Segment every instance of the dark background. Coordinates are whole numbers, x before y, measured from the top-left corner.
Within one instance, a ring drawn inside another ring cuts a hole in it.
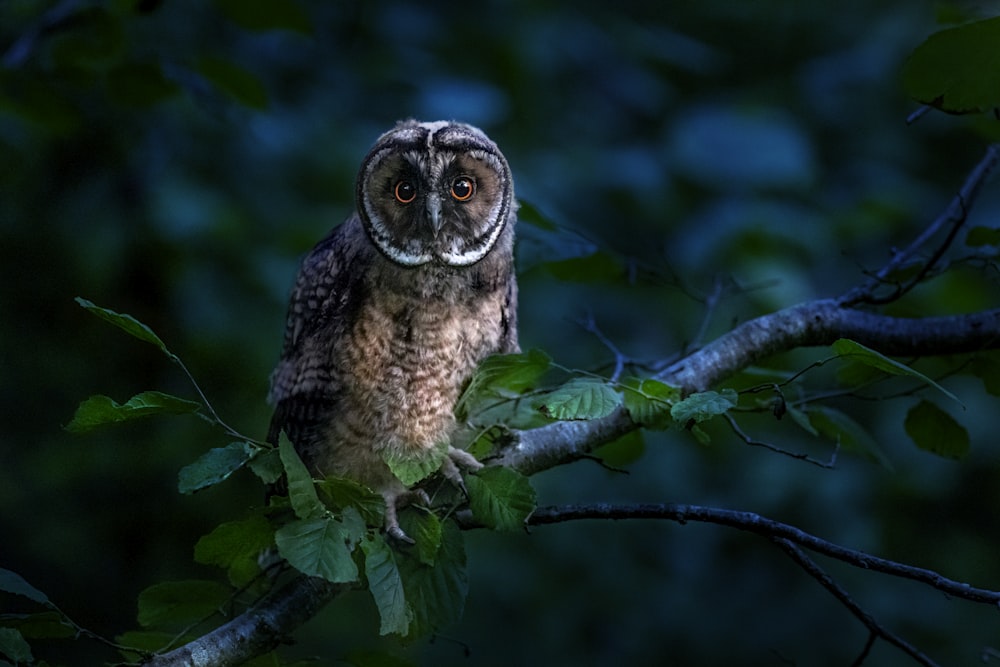
[[[351,211],[356,167],[373,140],[399,118],[454,118],[482,126],[505,152],[514,171],[518,195],[560,228],[546,232],[533,212],[520,224],[521,340],[570,367],[606,370],[612,354],[578,323],[589,315],[626,355],[648,361],[669,358],[697,336],[714,281],[732,287],[708,321],[707,340],[743,319],[812,298],[836,295],[878,266],[944,208],[994,131],[989,121],[932,114],[911,127],[898,73],[908,53],[939,26],[932,3],[910,1],[653,3],[622,1],[587,8],[556,2],[413,3],[239,2],[6,2],[0,3],[0,439],[0,566],[19,572],[83,625],[109,637],[135,627],[136,594],[157,581],[219,576],[191,559],[196,538],[262,500],[259,484],[247,474],[192,497],[176,494],[176,472],[226,437],[196,418],[159,418],[80,436],[62,430],[80,400],[99,392],[121,401],[148,388],[194,397],[181,372],[154,349],[92,318],[72,301],[77,295],[141,319],[187,363],[224,419],[249,435],[261,437],[270,415],[263,399],[280,344],[286,298],[300,256]],[[471,588],[464,621],[433,642],[390,648],[425,664],[849,664],[868,638],[862,625],[766,541],[703,524],[589,523],[538,528],[529,535],[468,534]],[[707,447],[683,433],[650,434],[627,476],[585,462],[536,477],[540,502],[678,501],[754,510],[856,548],[925,566],[982,587],[1000,587],[995,401],[973,380],[949,382],[967,408],[941,404],[972,432],[973,453],[959,464],[916,450],[900,426],[912,399],[834,402],[870,432],[892,469],[846,452],[833,472],[743,445],[717,424]],[[971,664],[998,639],[996,610],[946,598],[924,587],[820,561],[877,618],[946,664]],[[361,593],[340,598],[304,628],[286,655],[337,657],[380,644],[372,603]],[[996,282],[969,270],[954,272],[893,307],[901,315],[947,314],[996,307]],[[832,446],[765,415],[743,422],[755,437],[827,458]],[[35,647],[35,656],[86,665],[116,658],[94,642]],[[994,186],[975,210],[974,224],[994,224],[1000,205]],[[770,365],[795,372],[828,350],[788,354]],[[879,642],[870,664],[906,664],[899,652]],[[816,386],[836,386],[832,371],[811,374]]]

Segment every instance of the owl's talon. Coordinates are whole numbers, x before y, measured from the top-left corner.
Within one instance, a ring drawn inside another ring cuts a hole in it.
[[[442,462],[440,470],[444,477],[460,490],[468,498],[468,492],[466,486],[462,477],[460,469],[468,471],[475,471],[483,468],[485,466],[467,452],[453,447],[449,446],[448,455]]]
[[[385,502],[385,511],[384,526],[386,534],[396,541],[409,545],[415,544],[415,541],[406,534],[399,525],[398,510],[408,505],[417,503],[429,505],[431,500],[424,489],[414,489],[400,492],[387,491],[382,494]]]

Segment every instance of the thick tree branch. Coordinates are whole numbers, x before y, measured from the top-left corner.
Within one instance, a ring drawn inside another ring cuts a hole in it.
[[[743,369],[770,356],[802,347],[830,345],[840,338],[849,338],[890,356],[922,356],[977,352],[989,349],[1000,349],[1000,309],[959,316],[916,318],[895,318],[840,305],[836,299],[823,299],[800,304],[748,321],[659,373],[656,378],[678,387],[686,394],[709,389]],[[600,445],[608,443],[638,427],[623,408],[602,419],[582,422],[561,422],[517,434],[515,442],[498,461],[528,475],[581,458]]]
[[[348,588],[342,585],[335,585],[318,578],[299,576],[290,582],[266,595],[256,605],[227,623],[178,649],[154,657],[144,664],[150,667],[216,667],[220,665],[237,665],[276,648],[287,640],[289,634],[311,618],[334,597]]]

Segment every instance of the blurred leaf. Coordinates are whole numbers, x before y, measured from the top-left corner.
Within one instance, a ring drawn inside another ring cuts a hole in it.
[[[326,509],[319,499],[311,475],[292,445],[283,435],[279,445],[279,453],[288,481],[288,498],[298,519],[310,519],[325,514]]]
[[[808,433],[814,436],[819,436],[819,432],[811,422],[807,412],[794,406],[786,404],[786,413],[797,425]]]
[[[671,417],[680,424],[685,425],[692,420],[696,423],[702,422],[724,413],[735,407],[738,402],[738,393],[729,387],[720,392],[712,391],[701,392],[693,394],[673,405],[670,411]]]
[[[201,456],[193,463],[181,469],[178,481],[178,491],[183,494],[190,494],[202,489],[215,485],[227,479],[230,475],[243,467],[250,461],[256,450],[253,446],[246,442],[234,442],[223,448],[213,448]]]
[[[989,245],[1000,245],[1000,228],[994,228],[981,226],[977,226],[970,229],[966,235],[965,244],[971,247],[979,247]]]
[[[979,355],[970,362],[970,371],[982,381],[985,391],[994,396],[1000,396],[1000,361],[988,356]]]
[[[501,466],[491,466],[482,469],[465,479],[469,497],[470,507],[474,517],[487,528],[498,531],[524,531],[527,519],[536,507],[536,494],[527,477],[509,468]]]
[[[126,660],[137,663],[146,658],[148,653],[162,650],[166,647],[172,645],[176,642],[185,643],[194,637],[190,635],[178,638],[176,633],[171,632],[148,630],[135,630],[120,634],[115,638],[118,645],[129,648],[120,650]],[[131,651],[127,649],[136,649]]]
[[[76,302],[91,313],[121,329],[127,333],[141,340],[152,344],[160,349],[165,354],[173,358],[173,356],[161,339],[146,325],[127,314],[118,313],[112,310],[101,307],[81,297],[76,297]]]
[[[639,460],[645,452],[645,439],[640,429],[634,429],[612,441],[595,449],[593,453],[606,465],[615,468],[622,468]]]
[[[30,584],[22,577],[18,574],[10,570],[0,568],[0,591],[2,591],[26,597],[40,604],[49,605],[49,600],[45,594]]]
[[[308,34],[313,30],[308,16],[299,4],[293,0],[284,0],[277,2],[270,0],[214,0],[215,4],[230,20],[244,28],[256,31],[263,31],[277,29],[285,29]]]
[[[819,434],[832,440],[839,444],[844,450],[860,454],[890,470],[894,468],[876,442],[862,426],[841,411],[824,406],[810,406],[806,412],[810,423]]]
[[[184,627],[207,618],[217,613],[231,599],[233,592],[229,586],[214,581],[200,580],[185,580],[153,584],[141,592],[138,599],[138,623],[145,628],[163,628]]]
[[[178,93],[180,87],[174,82],[165,77],[159,65],[152,63],[126,63],[109,72],[107,79],[110,94],[117,104],[144,107],[152,105]]]
[[[231,61],[216,57],[205,56],[198,61],[197,68],[198,72],[208,79],[220,90],[228,94],[241,104],[254,109],[263,110],[268,106],[268,95],[261,81],[250,72]]]
[[[382,455],[383,459],[395,476],[406,486],[411,486],[431,475],[439,469],[443,460],[447,456],[448,442],[442,442],[435,445],[431,449],[413,451],[396,448],[383,451]]]
[[[834,353],[842,357],[846,357],[871,366],[892,375],[913,377],[935,388],[961,405],[961,401],[952,393],[944,388],[932,379],[910,367],[889,358],[878,352],[849,339],[841,338],[832,345]]]
[[[327,500],[327,505],[336,510],[343,510],[349,507],[356,509],[367,525],[381,526],[384,520],[385,506],[384,498],[367,487],[355,481],[346,478],[328,477],[315,485]]]
[[[534,204],[523,199],[518,199],[519,207],[517,213],[518,222],[530,224],[542,230],[551,231],[556,231],[559,227],[553,220],[541,212]]]
[[[197,412],[201,407],[199,403],[156,391],[148,391],[135,395],[122,405],[105,395],[94,395],[80,403],[70,423],[65,427],[68,431],[76,433],[86,432],[98,427],[132,420],[159,414],[191,414]]]
[[[34,659],[32,655],[30,646],[19,631],[12,628],[0,627],[0,654],[14,661],[15,664],[24,663],[31,663]]]
[[[544,396],[538,406],[543,414],[557,420],[588,420],[597,419],[610,415],[622,402],[622,395],[617,392],[604,380],[595,378],[574,378]]]
[[[418,667],[417,663],[405,658],[383,651],[368,649],[356,649],[345,655],[342,660],[352,667]]]
[[[605,251],[597,251],[590,255],[547,262],[542,265],[547,272],[560,281],[584,283],[586,284],[601,283],[623,284],[629,282],[631,271],[627,263],[620,257]]]
[[[920,102],[950,113],[974,113],[1000,107],[1000,51],[996,48],[1000,41],[1000,17],[973,22],[943,30],[932,35],[916,48],[904,64],[902,75],[903,87],[909,96]]]
[[[904,424],[905,430],[918,448],[946,458],[959,460],[965,458],[971,449],[968,431],[946,412],[930,401],[922,400],[908,411]]]
[[[359,543],[365,555],[365,573],[368,586],[380,614],[380,635],[395,634],[405,636],[408,632],[413,613],[406,600],[402,579],[396,560],[396,554],[380,534],[377,533]]]
[[[199,539],[194,548],[194,560],[199,563],[217,566],[227,570],[230,582],[237,587],[242,587],[251,581],[260,571],[258,559],[262,552],[274,545],[274,530],[268,520],[258,513],[242,520],[224,523],[216,527],[213,531]]]
[[[53,34],[50,44],[52,58],[60,66],[66,68],[96,68],[106,66],[116,61],[124,53],[125,40],[120,20],[102,8],[93,7],[77,12],[71,22],[67,22],[62,29]]]
[[[358,572],[356,564],[351,554],[354,544],[362,537],[352,532],[345,524],[328,515],[316,518],[291,522],[275,532],[275,541],[280,555],[299,571],[309,576],[318,576],[334,583],[350,583],[358,580]]]
[[[446,521],[443,525],[441,545],[434,566],[429,566],[407,552],[401,553],[397,561],[402,578],[406,598],[412,608],[413,616],[407,638],[424,637],[461,619],[468,590],[468,579],[466,571],[466,556],[461,532],[453,521]]]
[[[623,404],[634,422],[648,428],[661,429],[666,428],[672,424],[671,409],[673,404],[681,399],[680,390],[657,380],[649,378],[626,378],[622,383]]]

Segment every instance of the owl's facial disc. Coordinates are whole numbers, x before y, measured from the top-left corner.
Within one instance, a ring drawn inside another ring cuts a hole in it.
[[[358,207],[364,228],[373,242],[387,258],[402,265],[413,266],[436,262],[451,266],[469,266],[483,259],[494,246],[513,212],[513,188],[508,164],[493,142],[477,128],[455,123],[417,123],[412,121],[401,124],[380,138],[363,162],[358,180]]]

